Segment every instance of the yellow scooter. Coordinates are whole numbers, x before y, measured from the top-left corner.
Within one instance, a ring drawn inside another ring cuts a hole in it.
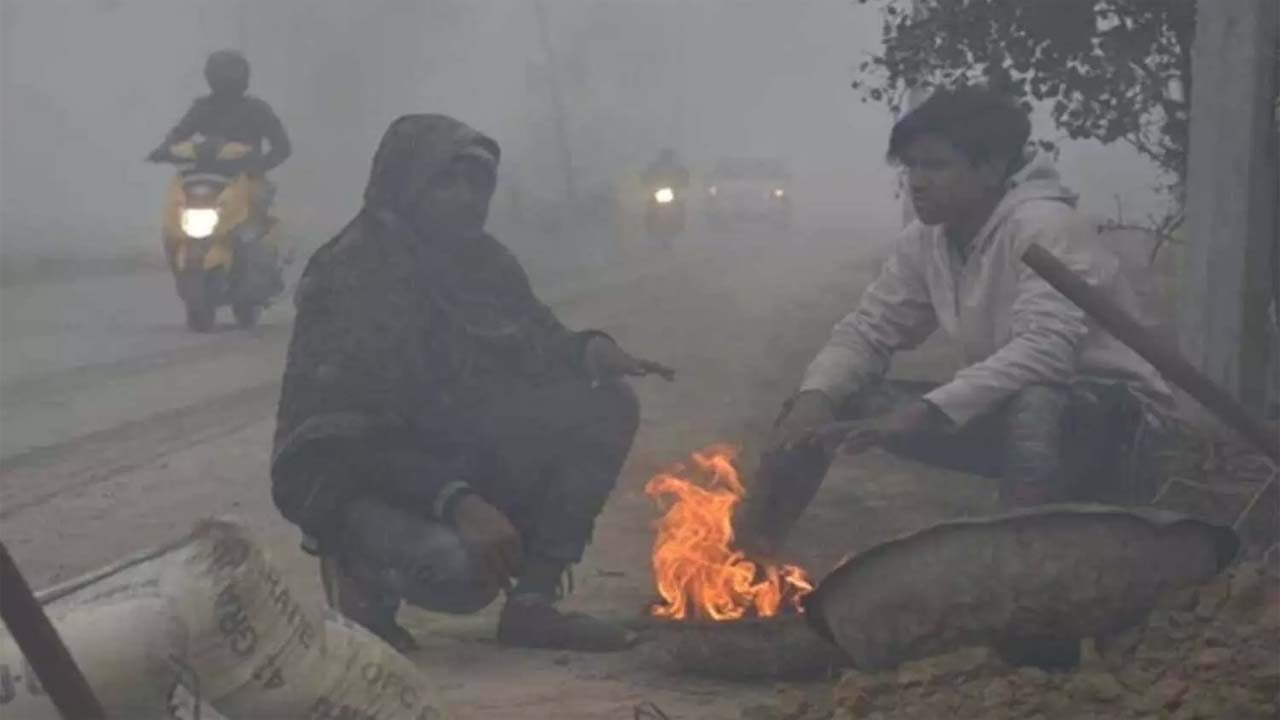
[[[246,328],[256,325],[261,313],[283,290],[280,267],[280,253],[276,238],[278,221],[268,213],[270,186],[264,178],[249,174],[248,167],[253,151],[249,145],[200,136],[169,146],[167,160],[179,166],[179,171],[169,187],[163,221],[163,244],[179,296],[185,305],[187,326],[200,333],[212,330],[219,307],[230,306],[238,326]]]
[[[650,240],[660,243],[664,249],[671,249],[675,238],[684,233],[686,224],[686,205],[684,188],[666,184],[659,183],[651,187],[644,218],[646,232]]]

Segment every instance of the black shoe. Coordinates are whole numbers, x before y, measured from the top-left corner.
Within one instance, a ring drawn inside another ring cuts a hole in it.
[[[381,639],[402,655],[406,655],[421,649],[421,647],[412,634],[393,620],[390,620],[364,627]]]
[[[397,598],[379,589],[370,574],[330,556],[320,557],[320,569],[323,588],[328,605],[346,618],[370,631],[403,655],[415,651],[420,647],[411,634],[396,622],[395,617],[400,603]]]

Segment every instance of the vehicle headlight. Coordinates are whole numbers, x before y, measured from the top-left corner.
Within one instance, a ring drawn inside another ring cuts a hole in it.
[[[668,204],[674,201],[675,194],[672,188],[668,187],[664,187],[657,190],[654,194],[655,201],[660,204]]]
[[[785,197],[785,190],[781,188],[775,188],[772,193],[773,197],[780,199]]]
[[[708,190],[710,196],[715,197],[718,195],[718,187],[714,185],[711,185]]]
[[[203,239],[212,235],[219,221],[219,213],[217,209],[209,208],[186,208],[181,211],[180,222],[181,228],[186,235],[194,239]]]

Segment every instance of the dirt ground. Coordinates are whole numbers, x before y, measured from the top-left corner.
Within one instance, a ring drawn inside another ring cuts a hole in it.
[[[33,449],[38,436],[0,462],[0,533],[35,587],[47,586],[186,533],[198,518],[214,515],[234,515],[252,528],[291,583],[317,608],[321,602],[313,560],[300,552],[296,531],[277,516],[269,501],[266,469],[286,323],[274,322],[248,338],[231,332],[211,343],[165,350],[162,354],[10,381],[4,386],[5,428],[43,423],[53,443]],[[644,409],[640,435],[617,491],[599,522],[595,541],[577,574],[577,590],[568,602],[575,607],[624,619],[638,617],[652,592],[648,563],[654,509],[640,489],[653,472],[704,445],[719,441],[752,442],[767,425],[833,321],[853,303],[874,265],[873,255],[852,236],[814,231],[780,242],[775,238],[722,238],[684,249],[616,282],[562,297],[556,306],[570,325],[605,327],[627,347],[679,368],[677,383],[637,382]],[[649,649],[607,657],[507,650],[492,642],[497,607],[472,617],[446,617],[409,609],[402,616],[426,647],[414,658],[461,718],[630,718],[636,704],[652,700],[673,717],[736,718],[745,701],[768,699],[771,687],[728,687],[671,675]],[[72,426],[82,417],[87,434]]]
[[[43,587],[184,534],[201,517],[230,514],[249,526],[312,609],[321,604],[314,561],[298,550],[298,535],[271,507],[266,476],[274,404],[287,329],[287,316],[249,337],[234,333],[208,344],[4,385],[5,424],[44,423],[52,440],[40,447],[37,436],[0,462],[0,534],[35,587]],[[810,231],[788,238],[708,238],[588,290],[560,295],[554,304],[569,325],[607,328],[627,348],[678,367],[676,384],[645,380],[636,384],[644,407],[640,435],[617,490],[597,525],[596,540],[576,573],[577,587],[569,606],[624,620],[638,620],[653,593],[648,561],[655,511],[641,487],[655,471],[708,444],[726,441],[755,446],[833,322],[851,307],[876,268],[879,246],[849,233]],[[504,649],[493,642],[496,606],[471,617],[450,617],[409,609],[401,617],[425,646],[413,658],[459,718],[632,718],[641,703],[652,703],[671,719],[941,717],[962,702],[902,705],[888,698],[939,697],[938,687],[964,688],[953,697],[1004,697],[988,686],[1003,678],[1015,700],[1030,692],[999,671],[938,671],[900,691],[897,679],[849,677],[782,689],[768,683],[724,683],[673,672],[659,645],[650,642],[629,653],[605,656]],[[790,552],[819,575],[845,554],[942,518],[991,510],[995,491],[988,481],[926,469],[876,452],[836,466],[808,520],[791,542]],[[945,344],[935,342],[902,358],[894,372],[901,377],[944,378],[956,362]],[[1073,705],[1069,694],[1059,714],[1005,702],[1023,714],[996,715],[986,704],[965,717],[1129,717],[1108,712],[1105,698]],[[1265,650],[1242,672],[1258,674],[1257,688],[1270,688]],[[1163,649],[1168,663],[1192,657],[1175,643]],[[1176,704],[1153,706],[1148,717],[1171,717]],[[1257,629],[1253,646],[1273,636]],[[87,434],[72,427],[83,416]],[[1265,617],[1247,627],[1265,628]]]

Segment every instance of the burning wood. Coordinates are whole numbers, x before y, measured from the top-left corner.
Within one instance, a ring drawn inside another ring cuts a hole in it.
[[[725,445],[716,445],[694,453],[687,463],[651,478],[644,491],[666,510],[658,525],[652,558],[655,579],[662,601],[651,609],[653,616],[670,619],[737,620],[746,617],[772,617],[785,608],[799,609],[799,600],[813,589],[806,573],[801,567],[754,561],[734,546],[732,522],[735,507],[742,501],[745,491],[734,463],[738,449]]]

